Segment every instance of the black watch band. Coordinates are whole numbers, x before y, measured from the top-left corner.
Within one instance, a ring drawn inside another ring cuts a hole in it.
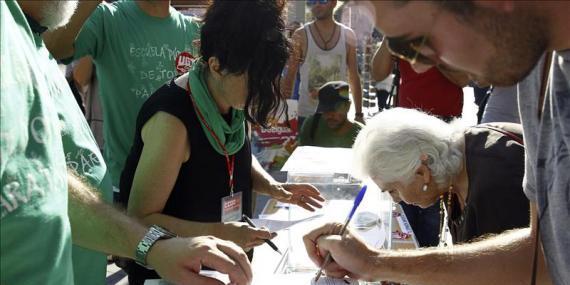
[[[150,269],[147,264],[147,256],[150,249],[158,240],[167,239],[171,238],[176,237],[176,235],[161,227],[156,225],[152,225],[148,231],[138,245],[135,254],[135,259],[136,263],[146,268]]]

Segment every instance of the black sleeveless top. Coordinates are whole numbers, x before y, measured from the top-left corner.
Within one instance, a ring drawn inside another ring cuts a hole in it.
[[[134,176],[144,145],[141,135],[142,128],[153,115],[160,111],[166,112],[180,119],[186,128],[190,142],[190,159],[181,166],[174,186],[162,213],[174,217],[197,222],[221,222],[221,198],[229,195],[229,179],[225,156],[218,153],[210,144],[202,127],[186,90],[178,86],[172,81],[157,90],[143,105],[138,115],[134,143],[127,158],[120,182],[120,202],[126,207]],[[234,177],[235,181],[234,192],[242,192],[242,208],[244,214],[251,216],[252,212],[251,150],[249,140],[246,135],[243,147],[235,155]],[[128,271],[129,279],[146,271],[151,272],[133,263],[135,267]],[[148,278],[158,278],[151,275],[143,274]]]

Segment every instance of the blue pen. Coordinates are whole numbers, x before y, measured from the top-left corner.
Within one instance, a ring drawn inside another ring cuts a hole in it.
[[[339,234],[342,238],[356,210],[360,204],[361,203],[366,191],[367,187],[365,184],[361,189],[359,193],[357,195],[354,201],[353,206],[341,230]],[[329,263],[331,259],[331,255],[329,251],[325,257],[325,258],[316,275],[315,279],[315,283],[318,281],[321,275],[324,268]]]

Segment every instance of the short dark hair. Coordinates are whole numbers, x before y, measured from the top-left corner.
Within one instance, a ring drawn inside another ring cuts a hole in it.
[[[284,100],[280,90],[280,83],[281,74],[289,55],[289,44],[283,32],[285,27],[282,15],[286,2],[285,0],[250,0],[246,1],[224,0],[214,0],[207,10],[201,32],[201,54],[206,62],[211,57],[218,57],[220,64],[220,68],[234,74],[241,74],[245,72],[248,74],[248,95],[245,106],[246,112],[246,119],[250,122],[265,126],[270,115],[275,115]]]

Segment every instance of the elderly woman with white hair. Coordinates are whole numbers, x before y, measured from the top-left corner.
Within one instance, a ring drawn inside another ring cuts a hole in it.
[[[369,121],[366,126],[359,134],[353,147],[357,174],[363,178],[371,178],[384,191],[388,191],[395,201],[402,201],[425,208],[431,206],[440,199],[442,218],[444,207],[449,214],[449,225],[454,243],[464,242],[487,233],[498,233],[510,229],[529,226],[529,203],[522,190],[522,183],[524,172],[524,148],[522,140],[522,129],[520,125],[508,123],[485,124],[472,127],[465,127],[456,122],[449,124],[419,111],[410,109],[394,108],[380,113]]]

